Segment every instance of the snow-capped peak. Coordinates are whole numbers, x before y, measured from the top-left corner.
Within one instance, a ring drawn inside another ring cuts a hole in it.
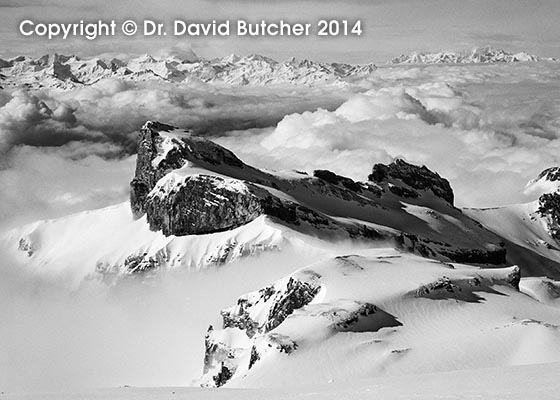
[[[31,87],[55,87],[63,89],[70,89],[77,86],[94,84],[104,78],[114,78],[131,81],[161,80],[187,84],[193,81],[213,84],[238,86],[253,85],[326,85],[344,86],[349,81],[362,78],[372,73],[375,69],[374,64],[360,65],[319,63],[311,60],[278,62],[266,56],[255,54],[240,56],[233,54],[226,57],[209,60],[199,58],[192,52],[181,50],[177,51],[162,51],[159,55],[145,54],[123,60],[118,59],[82,58],[56,54],[43,56],[35,60],[27,57],[19,57],[9,60],[0,60],[0,71],[3,77],[3,87],[18,87],[24,85]]]
[[[536,198],[546,193],[560,192],[560,167],[551,167],[544,170],[540,173],[536,179],[529,181],[525,188],[524,193],[529,196]]]
[[[524,62],[531,61],[535,62],[544,60],[542,58],[525,52],[521,52],[514,54],[500,49],[496,49],[489,47],[477,47],[471,50],[455,52],[414,52],[407,55],[402,55],[391,60],[390,64],[458,64],[481,63],[501,63]]]

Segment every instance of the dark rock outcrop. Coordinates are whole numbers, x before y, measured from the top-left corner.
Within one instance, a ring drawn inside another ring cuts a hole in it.
[[[194,234],[208,234],[237,228],[250,222],[262,215],[267,215],[296,226],[302,223],[308,223],[315,226],[329,226],[330,220],[319,213],[302,205],[277,197],[264,188],[251,183],[209,175],[193,175],[187,177],[177,186],[171,190],[160,188],[163,192],[159,193],[157,189],[145,199],[143,208],[146,213],[150,229],[156,231],[161,230],[164,235],[174,235],[178,236]],[[357,233],[357,229],[348,228],[350,234]]]
[[[437,196],[443,199],[453,206],[454,194],[449,182],[438,174],[430,170],[425,166],[420,167],[406,162],[402,159],[398,159],[389,165],[379,164],[375,164],[371,173],[368,178],[371,181],[380,183],[392,178],[393,179],[399,180],[413,189],[420,190],[430,190]],[[417,197],[408,189],[406,192],[403,187],[401,192],[410,197]]]
[[[130,184],[130,202],[133,215],[136,220],[145,214],[145,201],[148,194],[153,188],[159,179],[166,175],[170,170],[178,168],[184,165],[186,158],[178,151],[174,149],[168,153],[166,158],[156,166],[153,165],[153,160],[158,156],[159,152],[158,146],[162,143],[163,139],[159,134],[160,131],[170,131],[176,129],[175,127],[157,122],[148,121],[141,129],[138,144],[138,151],[137,155],[135,175]]]
[[[18,250],[26,253],[28,257],[34,256],[33,255],[36,249],[35,248],[33,244],[29,238],[20,238],[19,242],[18,243]]]
[[[230,185],[224,178],[213,176],[204,176],[194,175],[186,178],[179,188],[160,195],[156,193],[148,197],[145,206],[148,221],[151,230],[156,231],[161,230],[165,236],[174,235],[203,234],[233,229],[252,221],[264,212],[261,203],[257,197],[250,192],[244,184],[241,191]]]
[[[497,247],[499,248],[487,249],[470,249],[460,248],[448,251],[439,250],[439,253],[447,257],[454,262],[469,264],[477,264],[500,265],[506,264],[506,256],[507,252],[504,247]]]
[[[319,277],[316,273],[309,271],[303,280],[292,276],[255,292],[247,294],[239,298],[236,305],[221,311],[223,322],[222,329],[228,329],[234,332],[242,331],[248,338],[253,339],[257,338],[261,348],[253,343],[250,348],[250,358],[247,368],[251,368],[261,359],[263,351],[269,351],[273,349],[281,353],[289,354],[297,349],[297,343],[287,336],[273,332],[287,317],[311,302],[321,288],[317,281]],[[212,380],[214,386],[219,387],[225,384],[235,373],[239,367],[240,355],[244,354],[244,349],[234,348],[223,340],[224,336],[210,325],[205,338],[204,374]]]
[[[403,233],[397,238],[396,242],[398,247],[405,250],[422,256],[428,258],[442,258],[438,256],[446,257],[449,261],[468,264],[485,265],[502,265],[507,264],[507,251],[503,242],[483,248],[471,248],[457,247],[445,242],[434,241],[408,233]]]
[[[547,169],[546,169],[540,173],[537,179],[538,180],[545,178],[548,181],[554,182],[556,181],[560,181],[560,167],[552,167]]]
[[[260,290],[256,297],[243,297],[239,298],[236,306],[231,308],[226,309],[221,312],[223,320],[223,328],[235,327],[245,331],[248,337],[252,337],[257,333],[268,333],[278,326],[290,315],[297,309],[301,308],[310,303],[319,291],[320,287],[312,282],[307,282],[290,277],[286,283],[280,287],[270,286]],[[269,310],[264,320],[254,320],[251,316],[251,311],[258,307],[262,307],[265,304],[269,304]]]
[[[264,327],[264,331],[268,332],[272,330],[282,323],[286,318],[296,310],[311,302],[318,292],[320,287],[314,285],[310,283],[300,281],[290,278],[283,296],[279,300],[275,302],[268,315],[267,321]]]
[[[315,170],[313,174],[314,176],[324,180],[334,185],[341,185],[350,190],[357,192],[361,192],[362,188],[361,184],[349,178],[342,176],[336,174],[328,170]]]
[[[394,194],[400,197],[407,198],[416,198],[420,197],[420,194],[416,191],[415,190],[400,186],[392,185],[393,184],[389,185],[389,190]]]
[[[0,59],[0,68],[5,68],[12,67],[13,65],[13,63],[9,61],[3,60],[5,59]]]
[[[130,201],[134,217],[139,219],[145,212],[145,201],[148,194],[155,186],[159,179],[171,171],[180,168],[190,161],[210,165],[223,165],[242,169],[245,165],[232,152],[206,139],[189,135],[187,131],[180,139],[175,138],[167,139],[171,142],[168,151],[163,154],[161,147],[164,139],[159,132],[170,132],[179,128],[158,122],[148,121],[141,129],[140,134],[138,152],[135,175],[131,183]]]
[[[548,228],[551,236],[556,240],[560,242],[560,193],[556,192],[546,193],[540,196],[539,201],[539,207],[537,211],[542,217],[546,219]],[[560,174],[560,170],[553,172],[556,174]],[[560,177],[560,175],[556,176]]]

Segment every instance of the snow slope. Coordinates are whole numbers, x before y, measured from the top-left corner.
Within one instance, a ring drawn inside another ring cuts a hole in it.
[[[103,279],[109,282],[119,276],[152,271],[161,268],[181,268],[192,270],[233,262],[241,258],[267,251],[296,250],[311,252],[328,245],[319,241],[302,235],[272,221],[268,217],[263,216],[240,228],[214,234],[181,236],[165,236],[160,232],[151,232],[144,218],[133,220],[128,202],[98,210],[83,212],[54,220],[40,221],[9,232],[3,236],[2,243],[11,250],[18,247],[20,251],[10,252],[34,274],[66,282],[71,287],[76,287],[85,279]]]
[[[489,229],[506,239],[520,246],[531,250],[547,258],[554,260],[560,260],[560,249],[558,245],[549,234],[546,222],[535,213],[538,207],[538,202],[535,201],[530,203],[483,209],[465,209],[465,213],[474,219],[479,221]]]
[[[527,260],[529,270],[534,275],[550,275],[559,270],[557,265],[552,265],[560,260],[560,244],[552,233],[555,223],[539,211],[542,203],[543,195],[556,194],[560,192],[560,184],[558,168],[549,168],[541,173],[538,178],[529,182],[525,189],[526,194],[536,196],[538,200],[523,204],[516,204],[500,207],[476,209],[464,209],[465,214],[476,220],[493,232],[499,235],[507,241],[516,245],[520,248],[528,250],[534,253],[534,260]],[[536,261],[539,256],[548,261],[546,269],[538,266],[544,263]]]
[[[207,335],[204,384],[231,387],[282,387],[333,382],[338,384],[383,375],[399,375],[544,363],[560,361],[560,313],[557,302],[539,302],[544,291],[533,286],[532,297],[518,291],[519,271],[517,267],[489,270],[457,264],[440,263],[390,249],[376,249],[359,251],[309,266],[267,287],[240,297],[236,305],[222,311],[225,326],[220,330],[210,329]]]

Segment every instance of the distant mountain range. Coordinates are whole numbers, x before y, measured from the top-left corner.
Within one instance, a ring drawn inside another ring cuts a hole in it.
[[[235,55],[213,59],[200,59],[192,52],[183,56],[155,57],[147,54],[127,60],[100,57],[84,58],[56,54],[43,56],[37,59],[21,56],[7,60],[0,59],[0,87],[27,87],[35,89],[45,87],[52,87],[65,89],[93,84],[103,79],[112,78],[135,82],[152,81],[165,81],[179,84],[183,83],[202,82],[217,85],[240,86],[253,85],[257,86],[270,85],[328,85],[343,86],[361,79],[373,73],[378,68],[372,63],[360,65],[341,63],[329,63],[292,59],[282,62],[260,55],[239,56]],[[457,52],[415,53],[408,55],[402,55],[391,60],[389,64],[426,64],[507,63],[527,61],[536,62],[555,59],[546,59],[522,52],[514,54],[502,50],[489,48],[478,48],[471,51]]]
[[[194,81],[232,86],[285,84],[296,85],[330,84],[335,85],[344,85],[346,81],[365,76],[376,69],[374,64],[358,65],[339,63],[323,63],[306,60],[291,59],[284,62],[279,62],[260,55],[251,55],[243,57],[235,55],[209,60],[199,59],[193,55],[185,59],[174,56],[157,58],[147,54],[125,61],[116,58],[108,59],[94,57],[85,59],[79,57],[54,54],[41,57],[37,59],[21,56],[7,61],[0,59],[0,85],[5,87],[26,86],[33,88],[50,87],[69,88],[85,85],[90,85],[107,78],[116,78],[128,81],[165,81],[179,83],[188,83]]]
[[[402,55],[392,59],[389,64],[454,64],[503,63],[526,62],[557,61],[556,59],[548,58],[543,58],[523,52],[516,53],[514,54],[500,49],[496,49],[489,47],[475,48],[469,51],[451,52],[414,52],[407,55]]]

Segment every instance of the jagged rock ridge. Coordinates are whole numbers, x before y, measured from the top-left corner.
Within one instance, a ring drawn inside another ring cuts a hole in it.
[[[431,171],[425,166],[419,167],[408,163],[402,159],[398,159],[389,165],[375,164],[373,168],[372,174],[369,175],[368,179],[375,182],[382,182],[391,178],[400,180],[412,188],[423,190],[429,189],[437,196],[445,200],[451,205],[453,205],[454,199],[453,191],[448,181],[438,174]],[[419,197],[418,193],[413,190],[408,190],[392,185],[389,189],[394,193],[401,193],[406,196],[411,197]]]

